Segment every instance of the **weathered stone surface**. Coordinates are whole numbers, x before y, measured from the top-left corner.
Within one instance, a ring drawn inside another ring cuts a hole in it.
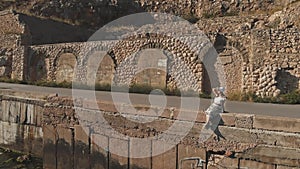
[[[91,168],[94,169],[105,169],[109,168],[109,138],[106,136],[98,134],[92,134],[91,137],[91,159],[90,157],[91,164]]]
[[[253,115],[246,115],[240,114],[236,114],[235,119],[235,126],[239,128],[246,128],[250,129],[253,128]]]
[[[186,145],[179,144],[178,147],[178,164],[180,167],[181,168],[188,168],[192,166],[197,167],[195,166],[199,167],[201,166],[197,166],[198,161],[196,160],[201,160],[203,161],[199,164],[202,164],[203,168],[205,165],[205,163],[202,163],[206,161],[206,150],[203,148],[198,147],[194,146],[194,147]]]
[[[230,126],[232,127],[235,126],[235,122],[236,118],[235,119],[235,114],[231,113],[227,114],[228,113],[224,113],[222,114],[221,115],[221,121],[220,123],[221,125]]]
[[[109,168],[124,169],[129,169],[129,157],[128,159],[129,151],[129,141],[127,140],[118,139],[114,138],[110,138],[109,141],[110,159],[109,164]]]
[[[177,154],[177,146],[175,145],[170,149],[167,149],[167,147],[169,148],[169,145],[167,146],[164,146],[164,143],[162,143],[159,141],[153,141],[153,144],[159,145],[163,147],[161,150],[165,153],[163,153],[158,155],[154,155],[152,158],[152,162],[153,166],[152,168],[163,169],[172,169],[176,168],[177,164],[176,163],[176,159],[175,161]]]
[[[74,126],[74,142],[75,140],[74,147],[74,168],[76,169],[89,168],[90,164],[90,153],[89,132],[90,132],[88,128],[83,129],[83,127],[79,125],[75,125],[77,126]]]
[[[239,167],[241,168],[245,167],[243,168],[254,169],[276,169],[275,165],[263,163],[262,162],[258,162],[249,160],[240,160],[240,164]]]
[[[54,127],[50,125],[44,125],[43,128],[43,136],[44,134],[43,141],[43,167],[47,169],[51,169],[56,168],[57,162],[56,152],[57,153],[56,145],[58,138],[57,132],[56,131]]]
[[[300,120],[298,119],[285,118],[281,117],[276,117],[260,116],[256,115],[258,116],[254,116],[254,120],[253,125],[254,128],[261,129],[277,131],[293,132],[296,133],[300,132],[299,127],[300,129]]]
[[[260,145],[256,147],[250,150],[249,150],[239,156],[245,159],[251,159],[256,161],[265,162],[263,163],[282,165],[294,167],[300,167],[300,159],[298,158],[300,155],[300,151],[299,149],[283,148],[285,147],[268,146]]]
[[[56,128],[57,136],[58,134],[57,143],[57,156],[56,154],[57,160],[57,167],[58,169],[71,168],[74,164],[74,158],[72,155],[70,159],[70,154],[72,154],[74,153],[73,146],[74,142],[73,131],[69,128],[67,128],[62,125],[58,125]]]

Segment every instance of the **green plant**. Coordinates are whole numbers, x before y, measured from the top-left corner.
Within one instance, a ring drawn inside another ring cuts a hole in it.
[[[298,89],[297,91],[293,91],[289,93],[281,95],[280,98],[281,100],[280,101],[284,103],[291,104],[300,104],[300,92]]]

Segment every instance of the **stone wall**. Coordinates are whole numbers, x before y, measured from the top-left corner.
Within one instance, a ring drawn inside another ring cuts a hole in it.
[[[197,117],[195,123],[190,131],[179,144],[162,154],[141,159],[122,157],[110,152],[114,149],[113,145],[117,144],[127,146],[124,150],[130,154],[132,150],[129,145],[131,141],[125,137],[121,138],[109,134],[112,129],[127,136],[139,138],[145,138],[149,137],[156,138],[149,146],[156,145],[155,141],[169,145],[170,141],[162,140],[158,136],[177,121],[188,126],[190,122],[178,115],[180,110],[172,108],[162,109],[162,114],[155,120],[143,112],[149,108],[142,105],[137,106],[138,112],[132,112],[126,104],[118,105],[122,107],[122,112],[117,111],[113,103],[98,101],[99,110],[94,110],[92,102],[85,100],[76,100],[77,109],[73,108],[73,100],[69,98],[55,97],[49,97],[45,100],[26,98],[9,95],[3,95],[1,109],[1,124],[0,141],[1,145],[26,152],[30,152],[44,157],[44,168],[138,168],[168,168],[172,169],[177,167],[188,168],[196,163],[196,159],[201,159],[204,168],[240,168],[247,167],[251,169],[264,168],[294,168],[300,167],[299,154],[300,134],[298,130],[300,123],[298,119],[233,113],[223,114],[217,132],[206,141],[200,143],[198,139],[203,126],[206,120],[204,112],[197,112]],[[90,127],[85,126],[90,119],[96,119],[102,115],[112,128],[108,128],[104,123],[93,124],[90,120]],[[150,123],[137,123],[126,119],[132,115],[145,119],[151,118]],[[180,136],[180,131],[175,130],[168,134],[174,135]],[[191,114],[188,109],[180,113]],[[215,134],[222,136],[217,140]],[[143,149],[149,147],[144,145]]]
[[[139,65],[136,55],[136,52],[142,51],[145,49],[156,49],[161,51],[167,60],[167,70],[170,72],[163,71],[165,82],[160,82],[163,84],[163,88],[168,86],[172,89],[176,89],[176,86],[170,84],[175,84],[175,80],[179,81],[180,86],[183,90],[192,89],[201,92],[202,80],[202,66],[197,54],[182,43],[174,38],[164,37],[157,37],[154,34],[153,37],[142,36],[137,38],[127,39],[119,42],[115,41],[90,42],[84,43],[75,43],[59,44],[39,46],[30,46],[30,54],[28,58],[28,63],[37,63],[36,59],[41,59],[45,66],[42,70],[46,70],[46,74],[47,80],[61,82],[62,77],[58,78],[57,77],[58,72],[64,65],[59,66],[58,62],[60,57],[66,53],[72,53],[75,57],[77,61],[76,65],[77,69],[76,77],[77,81],[84,83],[90,75],[90,69],[89,60],[96,60],[94,53],[98,53],[102,55],[107,55],[112,59],[111,66],[115,71],[110,71],[111,75],[107,78],[115,77],[113,81],[104,80],[110,84],[127,85],[131,85],[135,80],[135,76],[139,71],[138,65]],[[183,74],[187,67],[191,72],[196,78],[184,79]],[[98,70],[107,72],[105,67],[100,66]],[[199,45],[199,48],[203,48],[202,43],[198,43],[194,45]],[[190,37],[186,37],[185,41],[188,41]],[[69,82],[74,79],[68,78]],[[28,75],[27,79],[32,79]],[[30,65],[31,68],[35,66],[34,65]],[[94,65],[96,68],[100,65]],[[165,74],[169,72],[169,76]],[[116,75],[113,74],[116,70]],[[145,70],[150,72],[152,70]],[[91,82],[87,82],[88,85]],[[150,81],[148,85],[151,85]],[[123,64],[128,62],[128,64]]]
[[[135,31],[138,36],[133,36],[119,42],[112,40],[108,41],[63,43],[46,45],[36,45],[28,47],[32,40],[28,25],[23,25],[30,22],[22,22],[19,15],[12,11],[1,12],[2,19],[8,23],[0,25],[3,29],[0,53],[1,57],[0,68],[1,77],[32,81],[52,81],[61,82],[65,80],[70,82],[73,78],[72,68],[76,67],[78,71],[76,79],[81,82],[86,81],[85,73],[88,77],[93,76],[91,72],[96,71],[85,67],[99,67],[87,62],[86,56],[98,52],[95,56],[100,58],[106,55],[108,65],[107,70],[103,64],[97,70],[101,75],[96,75],[96,83],[109,84],[113,83],[117,84],[128,85],[145,81],[146,84],[174,89],[184,86],[184,90],[191,88],[200,92],[210,92],[211,83],[205,67],[198,59],[207,53],[208,46],[200,44],[209,44],[204,34],[193,38],[194,32],[188,32],[184,27],[180,27],[180,23],[175,23],[167,26],[155,25],[161,28],[162,33],[175,28],[184,37],[178,38],[182,43],[171,37],[158,37],[154,34],[145,35],[141,34],[150,27],[146,25]],[[255,17],[242,17],[235,16],[200,20],[196,25],[206,34],[213,44],[223,65],[225,71],[226,85],[228,93],[241,92],[253,92],[261,97],[276,96],[281,93],[287,93],[299,89],[299,30],[295,27],[279,28],[273,29],[265,27],[267,15],[260,15]],[[153,48],[161,50],[167,59],[166,69],[170,72],[149,70],[135,77],[139,71],[137,60],[128,59],[137,52]],[[65,62],[60,62],[60,58],[67,54],[73,57],[68,73],[64,72]],[[182,78],[187,76],[184,72],[188,67],[196,78],[192,79]],[[155,77],[157,82],[151,84],[149,77]],[[10,27],[16,27],[12,33]],[[183,43],[193,47],[189,49]],[[178,81],[183,84],[178,86]],[[196,53],[202,49],[202,53]],[[93,81],[86,84],[93,84]],[[159,81],[163,81],[160,85]]]
[[[296,90],[300,89],[299,80],[299,62],[300,64],[299,55],[299,49],[300,45],[299,36],[299,30],[295,28],[280,30],[282,29],[256,30],[253,34],[253,53],[254,51],[251,61],[253,64],[252,71],[249,72],[248,76],[252,78],[252,87],[248,86],[248,89],[256,92],[256,94],[263,97],[266,96],[276,96],[281,93],[287,93]]]
[[[27,30],[25,25],[20,23],[18,16],[17,14],[12,11],[2,11],[0,14],[1,22],[0,26],[1,30],[0,35],[0,56],[1,60],[0,67],[1,71],[0,77],[10,77],[12,76],[17,79],[22,79],[23,70],[22,69],[22,65],[18,65],[14,63],[18,63],[22,64],[23,63],[22,59],[24,58],[24,47],[20,46],[24,44],[26,40],[24,38],[29,33],[25,31]],[[18,76],[20,75],[21,77]]]
[[[197,112],[195,123],[189,132],[179,144],[162,154],[141,159],[122,157],[110,152],[114,150],[113,144],[127,145],[127,149],[122,149],[130,154],[132,150],[129,145],[131,141],[125,137],[121,138],[109,134],[112,129],[129,137],[144,138],[150,137],[155,138],[149,146],[156,145],[155,141],[168,145],[171,141],[161,140],[157,137],[177,121],[185,125],[189,125],[190,121],[186,121],[179,113],[194,114],[188,110],[181,111],[173,108],[160,109],[161,115],[155,120],[143,112],[150,108],[146,106],[137,105],[138,111],[133,112],[126,104],[118,105],[122,107],[123,112],[118,112],[113,103],[97,101],[100,110],[94,110],[92,102],[88,100],[76,100],[77,107],[75,112],[74,104],[72,99],[52,96],[44,100],[45,96],[30,95],[39,99],[18,97],[23,93],[16,93],[13,95],[1,95],[0,134],[0,145],[21,151],[32,153],[39,156],[43,156],[44,162],[44,168],[129,168],[168,168],[172,169],[178,167],[188,168],[196,163],[196,159],[201,159],[204,168],[240,168],[247,167],[252,169],[263,168],[284,168],[288,169],[300,167],[299,154],[300,134],[298,130],[300,123],[299,119],[276,117],[270,117],[258,115],[229,113],[221,115],[221,120],[217,132],[204,142],[198,140],[201,131],[206,119],[204,112]],[[127,119],[127,117],[138,116],[144,119],[151,118],[150,123],[138,123]],[[98,119],[94,117],[103,117],[112,128],[107,128],[106,123],[94,123],[88,119]],[[169,133],[171,140],[173,134],[179,136],[181,131],[175,130]],[[89,120],[90,127],[85,126]],[[220,135],[220,139],[216,139],[216,135]]]
[[[20,151],[34,154],[40,157],[44,156],[43,155],[43,133],[42,129],[43,109],[45,101],[36,99],[28,99],[16,96],[6,95],[1,95],[1,102],[0,125],[0,145],[9,148]]]

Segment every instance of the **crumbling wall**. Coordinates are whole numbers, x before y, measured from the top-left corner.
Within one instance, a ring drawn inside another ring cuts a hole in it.
[[[25,25],[21,24],[19,20],[18,15],[12,11],[2,11],[0,14],[1,21],[0,26],[1,31],[0,34],[0,55],[1,59],[0,70],[1,68],[0,74],[1,72],[0,77],[5,77],[18,79],[22,79],[23,69],[23,59],[25,56],[25,49],[20,45],[23,45],[25,40],[27,39],[23,37],[27,35]],[[14,63],[19,63],[17,64]]]

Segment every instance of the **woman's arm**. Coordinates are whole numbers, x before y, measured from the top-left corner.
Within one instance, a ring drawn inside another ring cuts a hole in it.
[[[219,95],[218,88],[213,88],[213,92],[216,97],[220,96]]]

